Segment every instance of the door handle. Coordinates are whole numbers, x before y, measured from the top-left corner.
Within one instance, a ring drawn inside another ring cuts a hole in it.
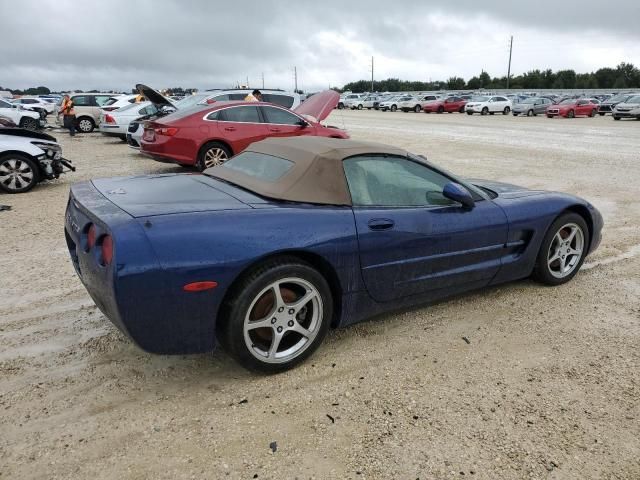
[[[379,218],[369,220],[368,225],[369,229],[376,231],[387,230],[393,228],[395,223],[392,219]]]
[[[225,129],[224,127],[225,131],[234,131],[237,129],[234,127],[225,127]]]

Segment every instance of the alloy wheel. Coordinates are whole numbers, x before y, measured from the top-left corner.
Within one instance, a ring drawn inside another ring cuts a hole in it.
[[[93,124],[90,120],[86,119],[81,119],[78,123],[78,128],[81,132],[86,133],[90,133],[93,129]]]
[[[14,192],[19,191],[24,189],[33,183],[35,179],[35,173],[30,165],[23,160],[10,158],[0,163],[0,182],[6,190]]]
[[[568,223],[560,228],[555,235],[550,245],[547,257],[547,263],[549,271],[554,278],[563,278],[571,274],[579,263],[583,255],[585,245],[584,238],[584,234],[580,226],[574,223]]]
[[[228,157],[226,153],[223,149],[216,147],[206,150],[204,157],[204,165],[205,169],[213,167],[220,165],[226,161]]]
[[[303,353],[311,345],[318,334],[322,323],[324,310],[321,295],[314,285],[302,278],[291,277],[274,281],[258,293],[248,308],[243,325],[244,341],[249,352],[259,361],[269,363],[286,363]]]

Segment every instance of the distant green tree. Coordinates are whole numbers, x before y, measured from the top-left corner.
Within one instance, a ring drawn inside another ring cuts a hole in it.
[[[457,77],[453,76],[455,77],[450,77],[447,81],[447,89],[452,90],[457,90],[464,89],[466,84],[464,79],[460,77]]]

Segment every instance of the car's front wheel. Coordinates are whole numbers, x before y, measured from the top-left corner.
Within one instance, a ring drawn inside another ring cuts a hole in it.
[[[27,192],[33,188],[39,181],[39,171],[34,161],[24,155],[14,153],[10,153],[0,158],[0,190],[10,194]]]
[[[230,355],[246,368],[266,373],[276,373],[293,367],[307,358],[319,347],[327,332],[332,318],[333,304],[330,288],[324,277],[309,265],[295,258],[286,257],[265,263],[246,276],[234,289],[225,305],[226,317],[219,320],[218,338]]]
[[[536,280],[549,285],[559,285],[567,282],[575,276],[583,263],[589,243],[589,230],[583,217],[575,213],[565,213],[555,220],[547,232],[542,242],[537,258],[533,276]]]
[[[568,118],[574,118],[575,116],[575,114],[574,110],[570,110],[567,115]]]
[[[535,114],[535,113],[533,109],[529,109],[527,112],[527,116],[530,117],[534,116]]]
[[[34,131],[38,129],[39,124],[37,120],[33,118],[29,117],[25,117],[23,118],[22,118],[19,124],[20,127],[25,129]]]
[[[392,105],[390,109],[393,112],[397,111],[397,107],[396,105]]]
[[[80,132],[85,133],[90,133],[94,130],[95,126],[95,125],[94,121],[90,118],[86,117],[82,117],[77,120],[77,127]]]
[[[199,171],[203,171],[208,168],[214,167],[222,164],[232,156],[231,152],[227,146],[219,142],[209,142],[202,147],[198,156],[198,159],[196,163],[196,167]]]
[[[483,107],[481,111],[481,115],[486,115],[490,112],[489,111],[488,107]]]

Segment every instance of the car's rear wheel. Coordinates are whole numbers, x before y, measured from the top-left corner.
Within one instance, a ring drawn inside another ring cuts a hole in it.
[[[469,115],[473,115],[473,112],[469,111],[465,112]]]
[[[534,116],[534,112],[533,109],[529,109],[527,112],[527,116],[529,117]]]
[[[214,167],[222,164],[232,156],[230,149],[225,145],[219,142],[209,142],[202,147],[200,151],[196,166],[199,171],[202,171],[208,168]]]
[[[293,367],[307,358],[316,350],[326,335],[332,318],[333,304],[330,288],[324,277],[309,265],[295,258],[282,258],[267,262],[246,276],[234,290],[225,305],[226,315],[218,324],[218,338],[230,355],[246,368],[267,373],[276,373]]]
[[[567,282],[575,276],[583,263],[589,243],[589,230],[583,217],[575,213],[565,213],[554,221],[547,232],[542,242],[537,258],[533,276],[536,280],[549,285],[559,285]]]
[[[39,182],[39,173],[38,168],[33,160],[23,155],[12,153],[0,157],[0,189],[5,192],[11,194],[28,192]]]
[[[503,111],[503,115],[507,115],[509,114],[511,110],[509,106],[506,106]]]
[[[19,124],[20,127],[26,129],[35,131],[36,129],[37,131],[38,125],[39,125],[37,120],[30,117],[26,117],[22,118]]]
[[[80,132],[85,133],[90,133],[94,130],[95,126],[94,120],[88,117],[80,117],[77,121],[77,127]]]
[[[575,114],[574,110],[570,110],[567,115],[568,118],[574,118],[575,116]]]
[[[549,118],[553,118],[553,115],[547,114],[548,119]]]
[[[414,108],[414,112],[416,113],[420,113],[422,109],[420,105],[416,105]]]
[[[440,114],[444,112],[444,108],[443,106],[439,106],[437,110],[437,113],[441,113]]]
[[[488,107],[483,107],[481,111],[481,115],[486,115],[490,112],[489,111]]]
[[[596,113],[597,113],[595,109],[591,109],[593,110],[591,111],[589,116],[592,118],[595,117]]]

